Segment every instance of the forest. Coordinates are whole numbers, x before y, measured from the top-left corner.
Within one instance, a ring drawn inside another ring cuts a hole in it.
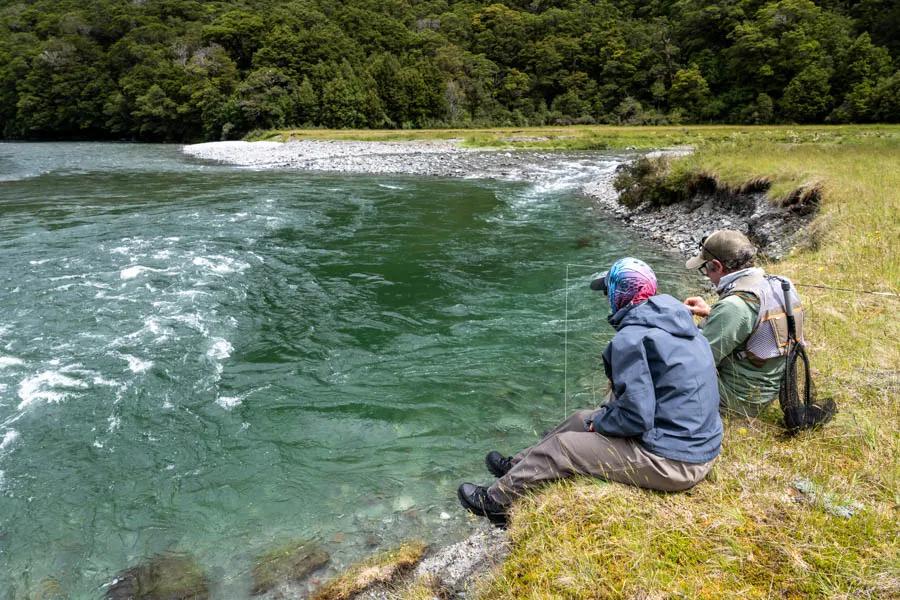
[[[0,0],[0,135],[6,139],[190,141],[240,138],[252,130],[293,126],[343,128],[406,128],[594,124],[771,123],[856,123],[900,121],[900,4],[894,0],[831,1],[691,0],[524,0],[500,2],[437,0],[212,0]]]

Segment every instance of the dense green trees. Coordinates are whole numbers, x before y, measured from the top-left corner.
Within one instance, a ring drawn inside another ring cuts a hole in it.
[[[337,127],[412,127],[572,123],[789,122],[851,122],[900,121],[900,8],[885,0],[811,2],[807,0],[662,0],[517,0],[502,2],[438,0],[210,0],[0,0],[0,130],[6,138],[89,138],[191,140],[237,137],[253,129],[297,125]]]

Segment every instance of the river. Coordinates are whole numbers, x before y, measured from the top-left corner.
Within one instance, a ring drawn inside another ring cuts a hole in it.
[[[175,145],[0,143],[0,591],[0,597],[23,598],[50,580],[70,598],[99,598],[117,572],[162,551],[189,552],[210,575],[215,598],[247,597],[252,557],[285,540],[314,539],[331,553],[331,570],[411,536],[442,543],[463,537],[472,521],[456,504],[455,488],[462,480],[488,482],[482,459],[490,448],[511,452],[528,444],[572,408],[593,405],[606,387],[598,357],[610,336],[605,299],[587,290],[589,275],[622,255],[639,255],[660,270],[661,290],[680,294],[692,280],[677,257],[648,246],[598,211],[576,184],[615,166],[616,156],[583,159],[557,179],[535,182],[460,179],[306,172],[287,168],[241,168],[189,158]]]

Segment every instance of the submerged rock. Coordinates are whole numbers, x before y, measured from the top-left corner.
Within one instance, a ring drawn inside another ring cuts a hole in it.
[[[35,597],[41,600],[64,600],[69,597],[63,592],[61,584],[55,578],[46,578],[39,583],[37,594]]]
[[[282,584],[300,581],[308,577],[311,573],[327,564],[331,556],[314,542],[304,540],[289,543],[265,553],[257,558],[252,571],[253,582],[252,595],[257,596],[263,594]]]
[[[205,600],[209,598],[209,581],[196,561],[186,554],[167,553],[152,557],[148,561],[121,572],[110,585],[104,597],[108,600]]]

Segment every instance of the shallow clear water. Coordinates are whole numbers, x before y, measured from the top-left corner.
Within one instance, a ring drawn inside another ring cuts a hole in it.
[[[513,451],[529,443],[572,408],[592,405],[605,386],[598,358],[610,333],[605,302],[587,289],[589,275],[623,254],[639,255],[661,270],[681,271],[678,259],[648,248],[594,211],[576,191],[578,182],[614,167],[614,157],[567,162],[557,179],[537,185],[495,181],[325,175],[285,170],[247,170],[186,159],[176,146],[89,144],[0,144],[0,590],[15,598],[34,591],[50,577],[72,598],[98,598],[116,572],[160,551],[191,552],[210,574],[217,598],[239,598],[248,594],[251,558],[282,540],[314,538],[332,553],[332,569],[411,535],[445,543],[464,536],[471,523],[455,502],[455,488],[462,480],[489,481],[481,459],[489,448]],[[687,275],[661,275],[662,290],[677,293]]]

